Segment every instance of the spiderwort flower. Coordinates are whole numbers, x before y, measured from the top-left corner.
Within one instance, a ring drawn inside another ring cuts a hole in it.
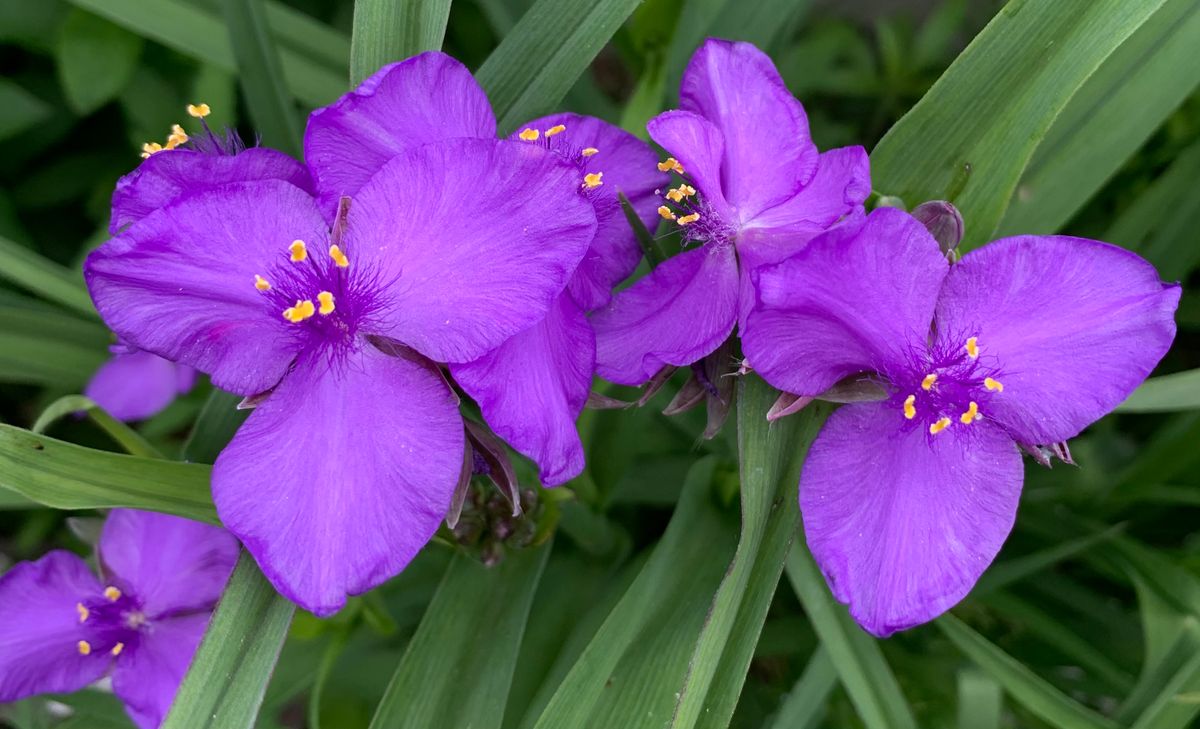
[[[140,351],[121,342],[109,348],[113,356],[96,371],[85,389],[85,395],[115,418],[124,421],[142,420],[157,414],[173,402],[177,396],[189,392],[195,384],[196,374],[193,368],[175,363],[148,352]]]
[[[681,226],[685,241],[699,245],[660,264],[651,274],[615,297],[612,303],[592,316],[598,339],[597,372],[617,384],[639,385],[651,379],[662,367],[690,365],[716,350],[753,303],[747,274],[756,266],[780,260],[841,218],[859,211],[870,189],[867,153],[860,147],[847,147],[820,154],[810,138],[805,110],[786,88],[769,58],[751,44],[710,39],[693,55],[681,83],[681,107],[652,118],[647,127],[651,137],[672,156],[658,166],[677,175],[677,185],[667,190],[659,214]]]
[[[800,501],[807,541],[834,594],[866,630],[880,637],[929,621],[962,600],[997,553],[1014,523],[1024,474],[1019,447],[1064,442],[1115,407],[1149,374],[1173,342],[1179,286],[1162,283],[1153,267],[1137,255],[1105,243],[1067,236],[1019,236],[992,242],[951,266],[928,231],[911,216],[894,209],[877,209],[863,222],[830,230],[788,259],[755,272],[758,301],[749,316],[743,341],[751,365],[773,386],[801,396],[817,395],[847,376],[875,377],[888,391],[887,400],[846,404],[831,416],[811,447],[800,481]]]
[[[618,191],[623,192],[646,225],[657,219],[655,189],[665,184],[668,176],[654,168],[656,157],[647,144],[602,120],[573,114],[556,114],[523,124],[509,138],[553,152],[577,170],[570,187],[581,191],[594,206],[598,230],[564,291],[541,320],[473,361],[449,364],[453,379],[477,402],[488,425],[517,450],[538,462],[543,483],[554,486],[577,476],[584,466],[584,452],[574,423],[586,403],[595,367],[595,338],[585,314],[608,303],[613,286],[634,272],[642,253],[618,202]],[[428,52],[384,67],[339,101],[312,114],[306,137],[306,156],[314,166],[318,196],[328,215],[342,195],[353,195],[375,170],[393,156],[422,143],[457,137],[496,138],[496,121],[484,91],[461,63],[442,53]]]
[[[135,723],[143,729],[158,727],[166,714],[236,560],[238,548],[235,538],[220,528],[162,514],[120,509],[108,515],[97,547],[101,574],[97,579],[83,559],[67,551],[53,551],[34,562],[19,563],[0,577],[0,703],[40,694],[78,691],[111,671],[114,691]]]

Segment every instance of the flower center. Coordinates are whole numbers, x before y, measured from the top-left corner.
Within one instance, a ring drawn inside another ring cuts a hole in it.
[[[81,656],[101,652],[116,656],[137,644],[142,630],[149,622],[137,600],[113,586],[107,586],[100,597],[83,600],[75,605],[79,623],[83,626],[85,638],[77,642],[76,649]]]
[[[892,378],[894,389],[892,400],[906,420],[926,428],[931,436],[935,436],[950,428],[970,426],[985,416],[988,403],[1005,389],[998,376],[998,369],[990,358],[982,357],[978,337],[972,336],[956,344],[936,344],[928,349],[923,358]]]
[[[662,193],[667,202],[658,208],[659,215],[666,220],[675,222],[680,226],[685,242],[731,242],[736,234],[736,230],[719,215],[714,207],[704,199],[690,181],[683,166],[672,156],[657,165],[660,172],[671,172],[677,176],[679,184]]]

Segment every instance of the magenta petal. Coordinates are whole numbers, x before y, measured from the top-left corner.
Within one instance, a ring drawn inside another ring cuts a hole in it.
[[[385,66],[335,103],[311,113],[305,136],[305,157],[315,177],[321,209],[331,216],[342,195],[353,196],[392,157],[425,143],[460,137],[495,138],[496,122],[486,95],[467,69],[456,60],[440,52],[426,52],[403,61]]]
[[[106,520],[98,546],[101,563],[112,582],[125,591],[136,595],[145,613],[152,618],[192,610],[209,610],[216,603],[237,560],[238,546],[233,536],[219,527],[165,514],[128,509],[114,509]]]
[[[1172,344],[1176,329],[1173,316],[1180,297],[1179,285],[1161,283],[1154,266],[1135,254],[1103,242],[1060,236],[1021,236],[997,241],[967,255],[949,272],[937,310],[938,329],[953,338],[977,337],[981,361],[999,370],[994,376],[1005,388],[989,401],[987,415],[1007,427],[1018,441],[1029,444],[1049,444],[1069,439],[1118,405],[1147,377]]]
[[[584,311],[590,311],[609,303],[613,287],[632,274],[643,255],[632,228],[619,204],[618,192],[624,193],[643,224],[652,231],[658,220],[657,208],[662,203],[654,191],[667,185],[670,177],[656,169],[657,156],[648,144],[618,127],[597,118],[564,113],[533,120],[526,126],[543,131],[562,124],[567,129],[546,141],[550,149],[579,165],[579,174],[602,173],[603,184],[590,192],[589,197],[595,207],[598,224],[595,236],[569,285],[572,296]],[[584,156],[580,153],[587,148],[599,150],[594,155]]]
[[[363,343],[361,350],[341,353],[336,360],[320,354],[304,356],[268,399],[259,405],[216,461],[211,482],[220,520],[239,537],[276,588],[304,608],[324,617],[343,607],[347,595],[365,592],[400,572],[435,533],[448,508],[463,464],[464,434],[456,400],[439,374],[424,364],[389,356]]]
[[[542,322],[508,340],[497,349],[470,363],[450,366],[451,373],[460,386],[477,402],[488,425],[515,449],[538,463],[542,482],[549,487],[559,485],[579,475],[584,465],[584,452],[575,424],[589,394],[594,366],[595,342],[589,322],[569,295],[562,295]]]
[[[80,557],[65,551],[51,551],[36,562],[20,562],[0,577],[0,702],[7,702],[42,693],[73,692],[99,679],[111,663],[107,653],[93,653],[85,657],[78,652],[78,642],[85,639],[76,604],[100,596],[102,586]]]
[[[167,407],[180,393],[178,367],[172,362],[145,351],[115,354],[97,370],[87,385],[84,394],[112,416],[123,421],[135,421],[151,417]]]
[[[185,149],[177,149],[155,154],[143,161],[135,170],[118,180],[112,199],[112,213],[109,232],[115,236],[126,226],[169,204],[189,195],[229,183],[268,180],[284,180],[308,192],[312,192],[312,182],[305,167],[283,153],[267,148],[249,148],[235,155],[216,155]]]
[[[685,175],[693,182],[705,201],[720,218],[730,219],[733,214],[723,192],[721,167],[725,154],[725,145],[720,129],[708,119],[691,111],[671,110],[656,116],[647,123],[647,130],[651,138],[675,157],[683,166]]]
[[[801,104],[787,89],[769,57],[750,43],[708,39],[694,54],[684,74],[681,85],[681,107],[700,114],[715,124],[723,134],[725,150],[722,176],[725,199],[738,210],[741,221],[751,220],[764,210],[786,200],[811,179],[817,166],[818,152],[810,137],[806,115]]]
[[[310,196],[300,189],[281,180],[233,184],[194,195],[154,213],[90,254],[84,271],[93,300],[106,323],[125,340],[139,348],[209,373],[215,385],[240,395],[256,394],[272,387],[284,373],[298,348],[279,307],[255,287],[255,275],[271,275],[271,269],[287,265],[289,243],[301,238],[317,251],[324,247],[325,226]]]
[[[757,229],[785,229],[790,232],[807,231],[815,235],[849,214],[861,209],[871,190],[869,159],[864,148],[856,146],[835,149],[822,153],[814,177],[791,198],[760,213],[748,225]]]
[[[907,343],[926,341],[938,292],[949,266],[929,232],[908,214],[892,209],[879,209],[871,213],[861,225],[841,225],[813,239],[804,249],[777,265],[765,266],[752,274],[758,298],[742,333],[743,348],[751,366],[776,388],[799,395],[818,395],[846,376],[865,371],[886,372],[907,361]]]
[[[461,139],[424,146],[390,161],[360,192],[350,208],[346,252],[353,266],[362,266],[388,288],[388,305],[375,314],[371,332],[396,339],[439,362],[472,361],[543,318],[566,285],[595,234],[595,213],[582,193],[578,168],[544,149],[522,142]]]
[[[966,427],[956,424],[933,437],[924,428],[910,427],[897,410],[884,402],[845,405],[831,416],[809,451],[800,482],[800,502],[807,542],[835,597],[850,607],[851,615],[869,632],[881,638],[935,618],[965,597],[1002,546],[1014,523],[1023,477],[1023,465],[1016,444],[1000,429],[982,420]]]
[[[122,652],[113,673],[113,692],[124,702],[127,713],[139,729],[157,729],[165,718],[211,617],[207,612],[149,622],[144,626],[135,649]]]
[[[731,333],[735,322],[739,287],[737,263],[732,246],[709,244],[673,257],[663,262],[649,275],[615,296],[613,302],[591,317],[597,340],[597,374],[618,384],[639,385],[649,380],[666,365],[686,366],[714,351]]]

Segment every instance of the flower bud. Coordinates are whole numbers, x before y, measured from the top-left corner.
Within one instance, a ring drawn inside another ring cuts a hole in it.
[[[949,256],[957,248],[963,237],[964,225],[961,215],[954,205],[945,201],[930,201],[917,206],[911,213],[917,220],[923,224],[938,243],[943,253]]]

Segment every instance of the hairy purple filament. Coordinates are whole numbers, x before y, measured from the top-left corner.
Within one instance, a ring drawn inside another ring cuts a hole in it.
[[[149,623],[140,603],[134,596],[126,594],[113,587],[107,587],[102,597],[81,601],[76,607],[86,638],[77,644],[76,648],[81,655],[104,652],[115,656],[127,650],[136,650],[142,632]]]

